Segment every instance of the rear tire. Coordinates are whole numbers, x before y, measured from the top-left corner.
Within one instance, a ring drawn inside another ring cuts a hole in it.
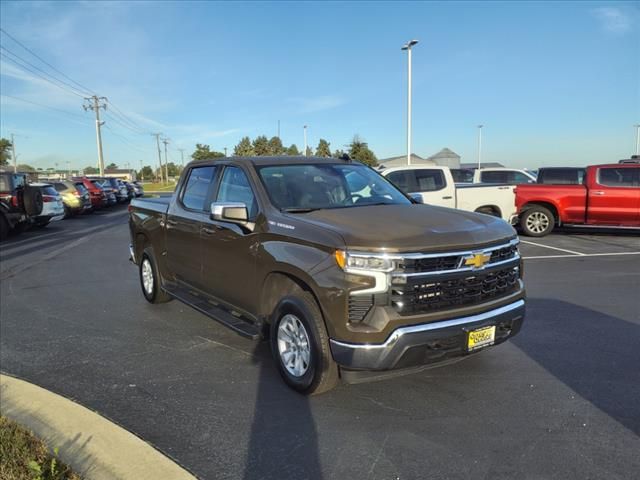
[[[39,228],[44,228],[48,226],[50,222],[50,220],[42,220],[36,222],[36,226]]]
[[[520,218],[520,227],[525,235],[533,237],[542,237],[551,233],[555,226],[555,218],[552,212],[548,209],[542,206],[536,205],[524,211]]]
[[[329,341],[322,315],[314,297],[308,292],[303,292],[299,294],[287,296],[280,301],[273,314],[271,323],[270,340],[272,353],[280,374],[287,385],[300,393],[307,395],[316,395],[330,390],[337,385],[339,378],[337,365],[332,357],[329,345]]]
[[[161,289],[160,278],[152,247],[145,247],[139,266],[139,270],[140,282],[143,294],[146,300],[153,304],[165,303],[173,299],[168,294]]]
[[[476,210],[475,213],[480,213],[499,218],[501,218],[501,215],[494,208],[490,207],[481,207]]]

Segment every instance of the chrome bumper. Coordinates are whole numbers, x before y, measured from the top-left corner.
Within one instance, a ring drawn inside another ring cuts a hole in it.
[[[519,300],[513,303],[480,314],[437,322],[401,327],[392,332],[383,344],[360,344],[346,343],[331,339],[330,346],[335,361],[344,368],[356,370],[388,370],[445,361],[453,357],[467,355],[466,344],[467,332],[484,326],[497,325],[495,344],[500,343],[519,332],[525,313],[525,300]]]

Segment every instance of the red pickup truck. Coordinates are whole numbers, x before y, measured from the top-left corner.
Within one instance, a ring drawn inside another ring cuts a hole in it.
[[[605,227],[640,227],[640,164],[611,164],[587,167],[583,184],[556,185],[544,184],[525,184],[516,186],[516,205],[522,230],[525,235],[539,237],[549,234],[556,225],[583,225]]]

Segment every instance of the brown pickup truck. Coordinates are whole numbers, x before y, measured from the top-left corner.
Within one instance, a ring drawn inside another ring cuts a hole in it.
[[[497,217],[420,204],[407,196],[373,169],[348,159],[301,157],[255,157],[191,162],[184,170],[172,198],[134,199],[130,207],[131,260],[138,265],[143,296],[152,304],[177,299],[253,340],[268,337],[276,364],[286,384],[306,394],[328,391],[342,378],[349,381],[451,361],[504,341],[519,331],[525,315],[525,295],[517,237],[512,227]]]

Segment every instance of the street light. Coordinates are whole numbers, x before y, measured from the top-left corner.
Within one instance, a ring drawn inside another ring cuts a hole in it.
[[[635,126],[636,130],[636,150],[635,154],[638,155],[640,155],[640,124],[636,124]]]
[[[477,126],[478,130],[478,170],[482,169],[481,168],[481,163],[482,143],[482,131],[483,125],[481,124]]]
[[[408,82],[407,86],[408,90],[407,101],[407,165],[411,164],[411,129],[412,87],[412,58],[411,54],[413,46],[417,44],[419,41],[414,39],[407,42],[401,49],[407,51],[408,57]]]

